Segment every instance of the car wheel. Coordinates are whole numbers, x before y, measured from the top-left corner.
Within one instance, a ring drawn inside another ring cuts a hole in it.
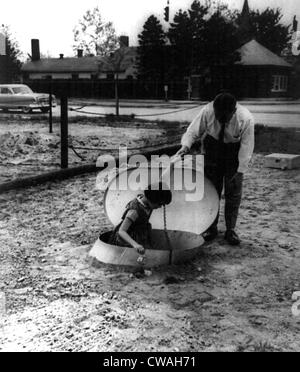
[[[48,113],[50,109],[51,108],[42,108],[40,109],[42,113]]]
[[[32,109],[29,107],[24,107],[23,106],[22,111],[24,114],[28,114],[32,112]]]

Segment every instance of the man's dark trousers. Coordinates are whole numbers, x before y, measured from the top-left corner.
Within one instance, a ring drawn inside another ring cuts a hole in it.
[[[234,230],[236,226],[240,204],[241,204],[243,180],[243,174],[240,173],[236,176],[239,165],[238,157],[240,146],[240,142],[230,143],[226,143],[216,140],[211,136],[207,136],[204,142],[205,152],[205,176],[212,182],[216,189],[220,200],[222,195],[223,187],[225,187],[225,221],[227,230]],[[219,220],[219,214],[210,229],[216,228]]]

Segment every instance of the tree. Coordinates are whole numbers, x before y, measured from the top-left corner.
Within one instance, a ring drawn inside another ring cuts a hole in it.
[[[218,13],[224,17],[227,21],[234,23],[236,20],[239,14],[238,10],[234,10],[230,8],[229,8],[228,4],[222,3],[221,1],[217,0],[207,0],[206,2],[206,6],[207,6],[209,10],[209,14],[212,15],[216,13]]]
[[[195,1],[191,5],[191,7],[188,11],[191,24],[192,44],[192,59],[193,69],[195,73],[197,73],[203,57],[202,57],[205,52],[203,48],[204,42],[205,42],[204,37],[204,32],[210,5],[208,1],[204,6],[197,0],[193,0]]]
[[[119,116],[119,74],[126,69],[125,68],[128,59],[131,59],[130,48],[125,46],[120,42],[120,48],[113,53],[108,56],[103,57],[99,62],[99,70],[103,72],[108,72],[114,75],[115,96],[116,106],[116,116]]]
[[[250,25],[249,34],[254,38],[260,43],[273,52],[279,56],[282,52],[288,45],[292,37],[292,33],[290,29],[290,25],[286,26],[281,23],[281,20],[283,16],[280,8],[272,9],[268,7],[268,8],[261,12],[257,10],[250,11],[249,17],[249,21]],[[240,22],[240,14],[237,21]]]
[[[176,64],[176,75],[182,77],[191,75],[193,73],[198,73],[210,67],[220,65],[229,65],[237,61],[239,58],[236,52],[239,46],[236,27],[234,23],[234,13],[230,11],[226,5],[220,4],[216,5],[208,0],[203,6],[199,1],[195,0],[192,4],[188,12],[179,11],[175,16],[170,28],[168,34],[173,50],[174,56],[172,59]]]
[[[137,61],[138,73],[139,77],[145,79],[144,78],[157,80],[164,81],[165,77],[165,64],[166,62],[165,57],[164,50],[166,43],[166,36],[164,32],[161,24],[157,18],[152,14],[147,20],[143,26],[143,30],[138,36],[139,45],[137,51]]]
[[[192,24],[190,20],[188,12],[180,10],[175,14],[173,21],[170,26],[168,33],[168,37],[170,41],[172,54],[171,62],[172,60],[171,71],[172,75],[180,79],[190,74],[192,70],[193,64],[193,39]]]
[[[8,25],[2,25],[1,33],[5,34],[6,40],[6,47],[7,65],[9,69],[10,80],[16,80],[19,78],[21,71],[22,64],[21,60],[23,59],[23,54],[20,49],[19,46],[18,42],[16,40],[13,36]]]
[[[239,41],[237,29],[231,17],[226,16],[227,11],[223,13],[224,8],[223,7],[214,13],[210,17],[205,24],[203,35],[203,49],[205,52],[202,59],[202,65],[209,67],[220,66],[229,66],[240,60],[240,56],[237,50],[239,47]]]
[[[84,55],[103,56],[107,55],[117,49],[119,45],[115,30],[111,22],[103,22],[99,7],[97,7],[92,10],[88,10],[83,16],[78,25],[73,30],[75,42],[73,46],[74,51],[82,48]]]

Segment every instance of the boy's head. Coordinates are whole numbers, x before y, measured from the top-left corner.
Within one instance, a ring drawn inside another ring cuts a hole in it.
[[[170,204],[172,200],[172,194],[167,185],[161,182],[160,182],[156,184],[149,185],[145,191],[144,189],[144,194],[147,199],[151,204],[154,210],[155,209],[162,207],[162,206]]]
[[[215,98],[214,103],[214,110],[216,119],[222,124],[224,124],[229,123],[236,111],[236,106],[237,102],[235,97],[229,93],[221,93]]]

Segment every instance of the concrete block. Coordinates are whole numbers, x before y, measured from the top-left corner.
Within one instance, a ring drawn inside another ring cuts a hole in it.
[[[270,154],[272,155],[265,156],[265,166],[269,168],[275,168],[283,170],[289,169],[289,170],[293,169],[300,168],[300,155],[286,154]]]

